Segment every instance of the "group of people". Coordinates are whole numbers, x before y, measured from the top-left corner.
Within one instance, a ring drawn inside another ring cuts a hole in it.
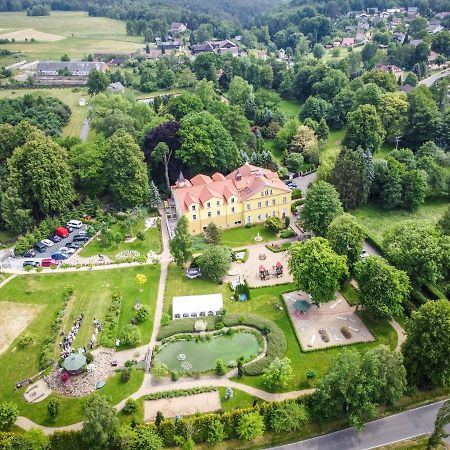
[[[69,333],[64,337],[63,342],[59,344],[61,348],[60,356],[63,358],[67,357],[73,352],[72,345],[75,339],[84,318],[84,314],[82,312],[79,317],[75,320],[71,329]],[[61,336],[64,336],[64,331],[61,331]]]
[[[98,333],[98,332],[102,330],[102,326],[100,320],[99,320],[95,318],[93,320],[94,330],[93,334],[92,334],[88,344],[90,349],[92,350],[94,347],[96,340],[96,336]]]

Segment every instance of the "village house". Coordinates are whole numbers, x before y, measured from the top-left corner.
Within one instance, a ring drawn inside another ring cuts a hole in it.
[[[402,73],[402,69],[395,65],[388,65],[380,64],[376,64],[375,67],[375,69],[380,70],[387,73],[399,74]]]
[[[341,41],[341,47],[343,47],[345,48],[354,46],[355,42],[355,39],[352,37],[346,37],[348,38],[343,38]]]
[[[225,229],[242,226],[246,224],[261,223],[272,217],[283,218],[290,215],[291,195],[291,190],[281,181],[276,172],[254,166],[247,163],[225,176],[219,172],[210,176],[199,174],[189,180],[185,179],[181,173],[175,184],[171,187],[171,191],[178,217],[185,216],[188,222],[189,231],[192,235],[201,234],[210,223],[216,224],[219,229]]]
[[[177,33],[182,34],[187,30],[187,28],[183,23],[173,22],[170,26],[170,32],[172,35]]]
[[[97,70],[105,73],[108,68],[107,64],[102,62],[95,62],[73,61],[64,62],[58,61],[39,61],[37,68],[37,75],[42,76],[59,76],[61,72],[67,71],[71,74],[67,76],[87,77],[92,70]]]
[[[125,88],[121,82],[112,82],[114,83],[110,83],[108,87],[113,93],[120,93],[124,91],[125,89]]]
[[[183,46],[182,42],[178,41],[161,41],[157,42],[157,47],[162,51],[169,51],[173,50],[178,51],[182,51],[183,47]]]
[[[229,53],[235,56],[239,56],[239,49],[237,45],[233,42],[227,39],[225,40],[215,40],[207,41],[201,44],[191,45],[191,51],[193,55],[206,52],[216,52],[220,54],[224,54]]]

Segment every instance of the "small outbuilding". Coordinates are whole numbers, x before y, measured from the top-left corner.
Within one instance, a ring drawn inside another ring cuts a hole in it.
[[[209,294],[207,295],[181,296],[173,297],[172,309],[173,315],[173,319],[202,317],[216,315],[223,309],[223,299],[222,294]]]
[[[83,354],[79,353],[74,353],[66,357],[63,364],[63,368],[71,375],[76,375],[82,372],[87,362],[86,358]]]

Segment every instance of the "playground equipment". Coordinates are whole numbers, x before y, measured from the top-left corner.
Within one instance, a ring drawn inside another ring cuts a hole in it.
[[[261,280],[266,280],[270,278],[270,277],[274,277],[278,278],[282,276],[283,276],[283,265],[279,260],[274,267],[273,265],[271,271],[268,270],[262,265],[259,266],[259,275]]]

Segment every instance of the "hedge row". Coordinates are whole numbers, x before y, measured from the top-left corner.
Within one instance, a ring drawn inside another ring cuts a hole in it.
[[[275,358],[284,356],[287,349],[287,343],[283,332],[273,321],[251,314],[244,316],[237,314],[224,315],[223,322],[228,327],[242,325],[256,328],[266,337],[267,343],[267,347],[265,356],[258,360],[245,365],[244,368],[245,373],[249,375],[259,375],[267,368]]]
[[[115,340],[117,336],[118,327],[122,301],[122,295],[118,292],[113,292],[110,304],[104,320],[103,327],[103,332],[100,341],[100,345],[110,348],[114,348],[115,344]]]
[[[206,331],[211,331],[215,330],[215,324],[217,316],[206,316],[206,317],[179,319],[172,320],[167,326],[161,327],[158,333],[157,338],[159,341],[178,333],[191,333],[195,331],[194,328],[195,323],[197,320],[201,320],[207,323]]]
[[[73,293],[73,286],[65,286],[62,297],[60,301],[60,308],[56,315],[52,324],[50,328],[50,335],[44,340],[43,345],[41,349],[39,360],[39,366],[42,371],[54,363],[54,358],[55,344],[60,332],[61,328],[61,324],[64,318],[66,308],[71,296]]]
[[[144,400],[156,400],[164,398],[172,398],[193,395],[203,393],[214,392],[218,388],[210,386],[208,387],[196,387],[188,389],[183,389],[171,391],[157,392],[148,395],[144,397]]]

